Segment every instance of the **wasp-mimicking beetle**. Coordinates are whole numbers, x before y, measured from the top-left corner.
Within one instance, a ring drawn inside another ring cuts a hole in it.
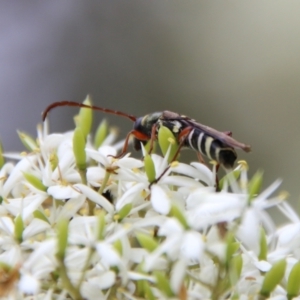
[[[140,142],[145,143],[150,140],[150,153],[153,147],[153,143],[157,138],[157,134],[160,127],[164,126],[170,129],[173,133],[179,144],[179,148],[173,158],[173,162],[177,157],[181,148],[186,147],[190,148],[207,157],[216,161],[227,169],[232,168],[237,157],[235,149],[241,149],[246,152],[250,152],[252,147],[237,141],[231,137],[231,132],[221,132],[199,123],[188,117],[169,111],[157,112],[146,115],[142,117],[138,117],[118,111],[70,101],[55,102],[48,106],[43,113],[43,122],[49,111],[58,106],[70,106],[87,108],[121,116],[128,118],[135,123],[132,130],[128,133],[121,153],[116,157],[122,157],[127,151],[130,136],[134,136],[134,147],[137,151],[141,149]]]

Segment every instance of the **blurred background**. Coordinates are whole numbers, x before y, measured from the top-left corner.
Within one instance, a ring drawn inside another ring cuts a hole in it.
[[[293,205],[297,208],[300,192],[299,173],[300,125],[300,1],[255,0],[249,1],[163,1],[159,0],[93,1],[46,1],[6,2],[1,4],[0,17],[0,136],[6,151],[19,151],[23,148],[17,137],[16,128],[35,135],[36,124],[41,121],[41,112],[52,102],[67,99],[81,102],[88,93],[92,95],[94,104],[123,111],[139,116],[155,111],[170,110],[187,115],[202,123],[222,131],[231,130],[235,139],[252,145],[252,153],[248,155],[239,150],[239,158],[248,160],[251,175],[259,168],[265,170],[264,187],[270,184],[277,178],[284,178],[282,188],[290,192]],[[72,116],[78,111],[73,108],[60,108],[51,112],[51,131],[64,131],[73,128]],[[132,125],[127,119],[97,113],[97,121],[104,117],[121,127],[120,137],[124,137]],[[195,154],[190,150],[190,159],[196,159]]]

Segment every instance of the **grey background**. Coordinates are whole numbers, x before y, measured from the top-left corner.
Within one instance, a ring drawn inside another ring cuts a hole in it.
[[[50,102],[66,99],[82,101],[87,93],[92,94],[94,103],[100,106],[116,109],[136,115],[167,109],[191,116],[200,122],[220,130],[232,130],[235,138],[252,145],[253,151],[250,155],[239,152],[239,158],[247,159],[252,175],[259,167],[265,170],[265,186],[281,176],[285,180],[281,188],[289,190],[296,207],[300,191],[299,177],[300,79],[300,1],[253,0],[249,1],[164,1],[160,0],[96,1],[2,1],[0,12],[0,136],[6,150],[21,151],[22,147],[16,134],[18,128],[33,134],[42,112]],[[71,108],[61,108],[51,113],[52,131],[63,131],[73,127],[72,117],[77,110]],[[130,121],[115,116],[104,116],[122,128],[121,138],[131,127]],[[103,114],[98,114],[98,121],[102,118]]]

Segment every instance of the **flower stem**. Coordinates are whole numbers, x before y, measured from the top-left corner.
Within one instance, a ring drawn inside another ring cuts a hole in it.
[[[102,182],[102,184],[99,189],[98,192],[98,193],[102,195],[106,186],[110,176],[110,172],[106,171],[104,178]]]
[[[59,272],[63,287],[68,291],[72,298],[72,299],[77,300],[83,300],[78,288],[75,288],[71,282],[68,276],[66,267],[62,258],[57,257],[57,259],[59,267]]]

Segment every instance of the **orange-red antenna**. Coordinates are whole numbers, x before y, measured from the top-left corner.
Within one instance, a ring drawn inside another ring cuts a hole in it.
[[[61,106],[69,106],[85,108],[89,108],[95,110],[101,111],[103,112],[121,116],[128,118],[132,121],[135,122],[137,119],[137,117],[115,110],[108,109],[95,106],[91,105],[87,105],[85,104],[72,101],[61,101],[59,102],[55,102],[49,105],[43,113],[42,116],[43,121],[44,121],[48,114],[53,108]]]

